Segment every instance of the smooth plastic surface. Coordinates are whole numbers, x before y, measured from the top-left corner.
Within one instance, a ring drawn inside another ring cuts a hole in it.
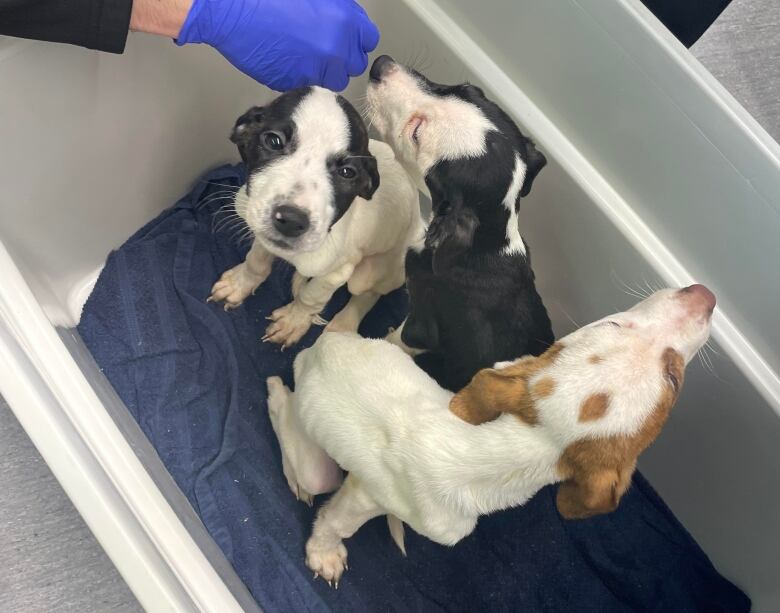
[[[473,80],[483,86],[532,134],[550,160],[520,212],[521,231],[529,242],[539,283],[558,334],[635,302],[632,292],[651,284],[708,283],[718,295],[714,373],[692,363],[682,396],[663,435],[644,457],[641,468],[724,574],[748,591],[758,611],[780,609],[777,552],[780,541],[780,434],[778,378],[780,337],[774,321],[780,306],[778,276],[780,168],[777,145],[635,0],[496,1],[478,4],[463,0],[408,0],[404,3],[373,1],[363,3],[383,32],[379,51],[414,63],[437,81]],[[204,169],[237,157],[226,137],[237,114],[272,95],[231,69],[216,53],[203,48],[177,49],[168,41],[133,35],[125,56],[115,57],[60,46],[0,41],[0,238],[12,257],[2,259],[0,294],[0,389],[135,592],[155,581],[145,604],[156,611],[221,579],[203,556],[184,559],[179,543],[200,544],[180,522],[153,479],[132,451],[137,433],[117,427],[102,399],[89,390],[104,383],[91,360],[67,351],[51,324],[71,325],[107,252],[185,191]],[[356,101],[366,86],[357,78],[347,91]],[[129,515],[118,515],[108,501],[121,499]],[[101,492],[101,503],[78,504],[91,492]],[[71,470],[68,458],[78,446],[80,470]],[[213,598],[200,604],[207,610],[222,610]],[[89,476],[97,466],[108,481]]]

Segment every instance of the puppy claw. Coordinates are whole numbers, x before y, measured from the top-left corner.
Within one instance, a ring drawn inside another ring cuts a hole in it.
[[[299,341],[309,329],[313,316],[304,309],[292,302],[286,306],[276,310],[266,318],[272,322],[267,326],[265,338],[272,342],[282,345],[284,349],[291,347]]]
[[[337,590],[338,590],[338,587],[339,583],[337,579],[334,583],[334,589]]]
[[[318,314],[313,316],[312,321],[313,324],[319,326],[326,326],[329,324],[328,320],[324,319],[321,315]]]
[[[319,573],[318,572],[314,572],[314,574],[313,579],[315,580],[319,577]]]
[[[323,546],[316,538],[311,537],[306,545],[306,565],[313,571],[323,578],[332,587],[333,581],[339,582],[345,569],[345,564],[347,557],[347,551],[342,542],[335,547],[329,546]]]

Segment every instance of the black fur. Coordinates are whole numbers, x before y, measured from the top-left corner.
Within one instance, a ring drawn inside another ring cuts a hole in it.
[[[478,370],[491,366],[496,362],[514,359],[523,355],[541,355],[554,341],[550,321],[542,301],[535,288],[534,274],[523,257],[467,253],[443,274],[433,272],[433,250],[425,249],[420,253],[408,252],[406,262],[407,284],[410,295],[410,313],[403,330],[402,339],[410,347],[425,348],[429,351],[416,357],[415,361],[445,388],[456,391],[464,387]]]
[[[416,358],[417,363],[444,387],[456,391],[466,385],[477,371],[500,361],[512,360],[526,354],[539,355],[551,345],[554,339],[549,317],[535,286],[535,278],[527,255],[501,253],[507,243],[506,229],[510,213],[502,203],[512,181],[516,154],[527,166],[524,182],[515,206],[519,210],[519,199],[530,192],[533,181],[546,162],[545,157],[498,106],[487,99],[481,89],[472,85],[446,86],[434,83],[418,75],[427,90],[434,95],[458,97],[479,107],[498,130],[487,134],[485,155],[476,158],[442,161],[430,169],[425,179],[431,194],[434,216],[428,230],[422,253],[409,252],[406,261],[407,283],[410,295],[410,312],[401,337],[408,346],[428,350]]]
[[[261,169],[279,157],[293,154],[299,145],[299,136],[293,117],[294,112],[303,99],[312,91],[309,87],[292,90],[279,96],[265,107],[252,107],[237,120],[230,138],[235,143],[246,166],[248,175]],[[331,227],[344,215],[357,195],[369,201],[380,184],[376,160],[369,152],[369,137],[363,121],[352,105],[342,97],[338,95],[337,102],[345,113],[350,130],[350,141],[347,149],[327,160],[328,171],[333,189],[335,214],[330,222]],[[264,140],[271,132],[283,137],[284,147],[278,150],[270,149]],[[338,173],[344,168],[352,168],[355,172],[355,178],[344,178]]]

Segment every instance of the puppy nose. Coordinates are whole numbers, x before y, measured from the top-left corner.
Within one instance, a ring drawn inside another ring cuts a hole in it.
[[[371,68],[369,75],[370,80],[374,82],[380,82],[385,75],[397,65],[391,56],[385,55],[380,55],[374,62]]]
[[[711,313],[714,309],[716,304],[716,297],[708,288],[700,284],[694,284],[678,291],[682,294],[688,295],[696,304]]]
[[[273,224],[276,230],[284,236],[292,238],[302,235],[309,227],[310,223],[308,213],[300,208],[290,205],[280,205],[274,209],[273,216]]]

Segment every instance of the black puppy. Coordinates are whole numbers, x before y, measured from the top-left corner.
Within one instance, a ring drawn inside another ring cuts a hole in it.
[[[411,303],[409,316],[402,327],[387,338],[417,354],[416,361],[445,388],[459,391],[479,369],[526,354],[539,355],[554,341],[550,320],[536,289],[528,250],[518,227],[519,200],[530,192],[533,180],[546,163],[545,157],[496,104],[490,101],[478,87],[468,84],[449,86],[434,83],[417,72],[400,65],[383,55],[371,67],[367,110],[372,121],[421,190],[430,194],[434,215],[427,232],[424,249],[407,253],[406,271]]]

